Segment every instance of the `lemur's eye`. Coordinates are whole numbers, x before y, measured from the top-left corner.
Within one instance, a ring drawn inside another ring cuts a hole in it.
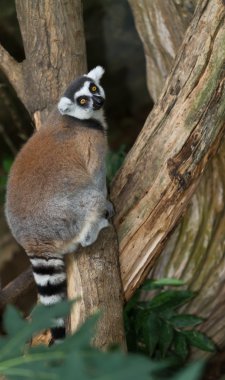
[[[79,101],[80,104],[83,105],[87,103],[87,100],[85,98],[81,98]]]
[[[91,85],[91,90],[92,92],[96,92],[97,88],[94,84],[92,87]]]

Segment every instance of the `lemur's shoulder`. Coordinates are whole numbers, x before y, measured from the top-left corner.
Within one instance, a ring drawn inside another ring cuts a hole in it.
[[[104,135],[106,135],[106,131],[104,121],[94,118],[85,119],[81,120],[75,117],[68,115],[61,115],[56,106],[50,113],[48,117],[44,123],[42,127],[37,133],[40,132],[46,134],[48,130],[52,133],[60,130],[65,133],[72,133],[76,134],[79,132],[100,131]]]

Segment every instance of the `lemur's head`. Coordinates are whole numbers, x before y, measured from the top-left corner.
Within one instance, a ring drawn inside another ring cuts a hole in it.
[[[80,77],[71,83],[61,98],[58,104],[58,108],[59,112],[63,115],[69,115],[75,117],[79,119],[86,119],[95,118],[99,112],[98,112],[102,107],[104,103],[105,98],[105,94],[103,89],[100,85],[100,80],[103,74],[104,74],[104,70],[101,66],[97,66],[87,74]]]

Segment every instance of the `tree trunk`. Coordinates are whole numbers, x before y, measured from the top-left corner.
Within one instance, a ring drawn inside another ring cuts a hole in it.
[[[224,316],[225,312],[224,299],[225,262],[223,252],[225,241],[225,199],[224,195],[225,189],[224,167],[225,161],[225,142],[223,142],[218,152],[211,162],[202,179],[183,219],[169,240],[157,263],[151,271],[150,276],[155,278],[166,277],[182,278],[192,290],[198,293],[197,297],[184,308],[186,312],[201,315],[208,319],[200,328],[213,338],[222,347],[225,343]],[[174,21],[180,15],[177,9],[173,9],[173,15],[168,15],[173,7],[164,8],[164,1],[142,3],[130,0],[136,24],[145,48],[147,62],[151,54],[150,60],[158,63],[156,68],[157,74],[153,71],[147,70],[148,77],[153,82],[155,77],[159,77],[162,83],[168,74],[173,62],[173,56],[168,63],[167,70],[162,75],[160,68],[165,66],[164,60],[167,55],[167,40],[163,38],[165,30],[169,31],[168,35],[172,45],[175,46],[174,41],[182,40],[186,21],[182,19],[183,28],[173,28],[173,24],[180,25]],[[150,34],[146,24],[140,24],[144,14],[150,16],[148,21],[152,26]],[[161,86],[156,87],[156,83],[149,87],[155,89],[153,96],[156,101],[161,90]],[[160,25],[154,24],[154,20],[158,19],[165,20]],[[161,53],[159,63],[156,51]],[[150,47],[155,43],[155,49],[150,51]],[[181,2],[180,6],[186,6]],[[175,48],[176,52],[179,44]]]
[[[42,122],[46,117],[72,79],[86,72],[85,47],[81,4],[79,0],[59,1],[16,0],[17,13],[23,39],[26,58],[24,62],[20,63],[16,62],[3,47],[0,47],[0,66],[15,88],[18,95],[30,113],[34,118],[37,129],[41,127]],[[111,344],[119,344],[125,348],[125,340],[123,326],[121,281],[119,273],[117,240],[113,228],[109,228],[107,232],[101,234],[107,237],[102,244],[98,241],[91,249],[87,249],[80,255],[69,255],[68,274],[69,294],[73,299],[77,294],[82,296],[82,301],[85,306],[82,310],[82,316],[78,301],[71,316],[71,321],[77,320],[82,321],[94,311],[98,309],[102,310],[103,314],[99,322],[98,331],[94,340],[94,344],[104,349]],[[1,293],[3,306],[6,293],[11,297],[14,283]],[[30,271],[21,275],[20,279],[24,282],[24,278],[30,279]],[[22,287],[21,292],[27,290]]]
[[[135,25],[143,44],[145,54],[146,64],[147,83],[149,92],[154,102],[156,102],[170,71],[179,47],[180,47],[186,30],[192,18],[197,0],[166,0],[155,0],[151,1],[145,0],[129,0],[135,20]]]
[[[118,246],[114,227],[102,231],[97,241],[90,247],[81,250],[74,256],[70,255],[68,268],[69,288],[68,286],[69,297],[73,298],[81,296],[81,300],[76,302],[71,318],[71,322],[72,330],[76,330],[79,325],[84,322],[87,317],[97,311],[101,311],[101,318],[98,324],[97,334],[94,339],[94,345],[104,350],[113,345],[118,344],[126,351],[126,344],[123,325],[123,297],[118,258]]]
[[[2,46],[0,46],[0,67],[13,85],[19,97],[37,124],[37,128],[41,126],[41,122],[47,115],[52,106],[56,104],[60,94],[64,91],[70,81],[75,77],[85,72],[86,66],[85,41],[84,42],[82,11],[80,1],[76,0],[55,2],[57,1],[16,0],[17,17],[19,22],[24,45],[26,59],[20,63],[16,62]]]
[[[225,157],[225,147],[224,140],[218,153],[209,165],[206,172],[199,185],[198,190],[194,195],[190,205],[179,227],[172,235],[162,255],[155,266],[150,273],[152,278],[171,277],[180,278],[186,282],[191,290],[197,292],[197,296],[184,308],[185,312],[199,315],[207,319],[199,328],[212,337],[219,347],[224,347],[225,342],[224,319],[225,307],[224,303],[225,291],[225,260],[224,256],[225,234],[225,197],[224,193],[225,181],[224,173]]]
[[[112,197],[117,211],[115,220],[120,246],[120,259],[122,278],[126,299],[130,297],[146,275],[164,246],[169,232],[172,231],[185,209],[198,184],[200,177],[210,157],[216,152],[224,130],[225,101],[224,96],[224,68],[225,55],[223,47],[225,39],[224,21],[225,11],[222,1],[218,0],[212,3],[208,0],[200,2],[176,60],[171,74],[167,81],[161,97],[147,120],[144,127],[115,180],[112,187]]]

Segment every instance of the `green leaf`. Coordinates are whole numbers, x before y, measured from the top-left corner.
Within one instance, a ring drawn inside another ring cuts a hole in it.
[[[189,347],[185,336],[178,332],[175,333],[174,344],[174,349],[176,354],[184,361],[186,360],[189,353]]]
[[[107,179],[111,182],[119,168],[120,168],[125,158],[126,154],[125,150],[126,148],[126,147],[123,143],[118,150],[119,151],[113,152],[114,151],[109,151],[106,158],[106,165]]]
[[[83,325],[77,330],[75,334],[72,335],[67,337],[67,338],[61,345],[64,351],[65,352],[69,352],[72,348],[77,350],[80,349],[85,349],[90,346],[92,337],[94,336],[97,322],[99,318],[99,313],[95,313],[97,314],[93,315],[87,319]],[[51,347],[53,351],[57,349],[55,345]]]
[[[5,176],[0,176],[0,186],[1,188],[5,188],[5,186],[7,182],[7,177]]]
[[[13,159],[9,157],[5,158],[4,158],[2,162],[2,166],[5,173],[8,174],[12,165]]]
[[[185,336],[189,343],[191,345],[201,349],[202,350],[210,352],[215,352],[216,350],[216,346],[212,340],[200,331],[190,330],[192,331],[182,331],[182,334]]]
[[[174,335],[174,331],[171,325],[164,321],[161,321],[161,325],[159,333],[159,347],[162,357],[164,358],[172,342]]]
[[[13,306],[9,305],[8,306],[4,314],[4,316],[3,321],[5,330],[8,335],[12,335],[12,336],[22,329],[27,326],[27,322],[22,318],[21,313],[18,312]]]
[[[0,338],[1,347],[0,350],[0,357],[1,359],[14,356],[15,355],[21,353],[21,349],[23,349],[26,342],[31,336],[31,335],[27,328],[28,327],[28,323],[22,319],[22,317],[18,311],[12,306],[8,305],[4,314],[3,322],[5,330],[8,335],[10,339],[5,338],[7,337]],[[2,346],[2,341],[4,343]]]
[[[126,314],[135,307],[136,307],[136,306],[138,302],[138,300],[140,296],[140,290],[137,290],[130,300],[129,300],[125,306],[124,310],[125,314]]]
[[[160,309],[164,310],[170,308],[176,308],[184,304],[192,298],[194,297],[194,293],[190,291],[185,290],[183,291],[178,291],[174,290],[172,291],[164,291],[159,294],[147,303],[149,309]]]
[[[149,279],[145,281],[142,287],[142,290],[152,290],[157,289],[161,287],[168,286],[181,286],[186,284],[181,280],[173,278],[163,278],[157,280]]]
[[[47,327],[46,324],[51,326],[52,324],[52,320],[53,318],[57,318],[65,316],[69,313],[71,308],[75,301],[76,300],[70,301],[66,300],[51,306],[45,306],[40,304],[34,308],[31,314],[31,317],[33,321],[33,329],[37,329],[34,332]]]
[[[138,378],[145,380],[154,380],[150,375],[153,370],[157,369],[160,365],[150,362],[150,360],[142,356],[136,355],[125,355],[120,352],[106,353],[91,350],[87,356],[79,352],[75,358],[72,353],[67,356],[65,363],[59,371],[60,378],[73,379],[75,378],[81,380],[101,379],[114,380],[135,380]]]
[[[4,326],[6,331],[8,335],[8,339],[4,339],[5,344],[0,350],[0,359],[9,358],[14,356],[18,354],[25,344],[32,336],[35,333],[43,329],[51,327],[53,323],[54,318],[62,317],[69,313],[72,303],[72,302],[65,301],[55,305],[48,307],[41,305],[34,309],[32,316],[33,319],[31,323],[24,321],[16,309],[12,306],[8,304],[6,311],[4,315]],[[1,344],[1,338],[0,341]]]
[[[178,314],[180,315],[171,316],[173,317],[169,318],[169,322],[176,328],[189,327],[193,327],[197,325],[202,323],[204,320],[204,319],[193,315],[187,314]]]
[[[106,353],[100,352],[93,348],[90,344],[91,337],[96,324],[97,316],[90,318],[74,335],[69,337],[61,344],[47,348],[43,346],[36,347],[24,350],[24,339],[41,327],[46,327],[52,324],[52,319],[67,313],[70,308],[69,302],[49,307],[44,307],[39,305],[32,314],[32,320],[29,322],[25,320],[23,321],[19,313],[13,308],[9,306],[5,318],[8,335],[1,340],[2,345],[0,355],[0,374],[5,375],[7,379],[20,380],[28,379],[37,380],[60,380],[64,378],[68,380],[72,380],[75,378],[81,380],[92,380],[96,379],[101,380],[105,379],[110,380],[135,380],[139,377],[143,380],[154,380],[153,372],[165,368],[165,364],[152,362],[147,358],[136,355],[126,355],[119,351]]]
[[[150,314],[146,316],[145,320],[142,327],[143,339],[145,343],[148,350],[150,356],[153,356],[156,346],[159,340],[160,334],[160,332],[161,322],[156,313],[150,313]]]
[[[198,362],[196,362],[190,365],[173,377],[172,380],[200,380],[202,377],[202,375],[205,363],[202,361]]]
[[[141,330],[142,330],[146,323],[148,318],[149,313],[144,310],[136,310],[135,315],[134,322],[135,320],[135,331],[139,334]]]

